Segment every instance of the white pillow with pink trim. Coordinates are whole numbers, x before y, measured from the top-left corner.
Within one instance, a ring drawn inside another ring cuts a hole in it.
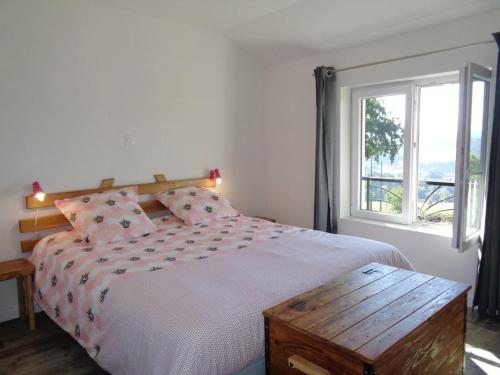
[[[138,191],[137,186],[126,187],[126,188],[61,200],[56,200],[55,205],[66,217],[70,222],[76,231],[86,238],[92,244],[99,245],[142,236],[157,231],[157,227],[149,218],[138,204]]]
[[[218,219],[231,217],[240,215],[238,211],[231,207],[230,202],[222,197],[211,189],[200,187],[186,187],[165,192],[157,193],[154,196],[175,215],[182,220],[188,225],[204,224],[208,224]]]

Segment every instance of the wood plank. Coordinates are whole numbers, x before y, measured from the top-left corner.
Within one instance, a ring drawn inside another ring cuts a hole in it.
[[[101,183],[101,188],[105,188],[112,187],[114,182],[114,178],[109,178],[107,179],[103,179]]]
[[[70,225],[70,223],[67,219],[63,214],[52,214],[54,215],[39,216],[37,222],[37,231],[42,231],[44,230],[62,227]],[[138,202],[145,212],[149,214],[161,211],[167,210],[167,208],[157,200],[153,200],[149,201]],[[35,218],[28,218],[19,220],[19,224],[20,232],[22,233],[35,232]]]
[[[26,297],[26,301],[27,311],[29,323],[29,329],[34,331],[35,327],[34,307],[33,294],[33,281],[32,277],[34,277],[30,274],[25,276]]]
[[[294,368],[298,370],[307,375],[330,375],[330,371],[327,370],[300,356],[293,354],[288,359],[289,367]]]
[[[329,303],[308,314],[302,316],[292,321],[291,320],[291,325],[303,330],[308,330],[328,319],[330,319],[348,309],[402,281],[410,277],[415,274],[415,272],[403,269],[398,269],[398,270],[356,290]]]
[[[22,320],[26,320],[27,309],[26,308],[26,293],[24,283],[24,277],[19,275],[16,279],[17,284],[17,288],[18,306],[19,318]]]
[[[433,279],[432,276],[420,274],[416,273],[403,281],[363,301],[349,309],[337,315],[325,320],[321,323],[313,327],[309,332],[325,339],[330,340],[336,336],[349,329],[386,306],[390,303]]]
[[[265,216],[254,216],[255,218],[267,221],[276,223],[278,221],[274,218],[273,218]]]
[[[138,186],[139,195],[150,194],[191,186],[198,186],[211,188],[215,187],[215,181],[213,181],[208,178],[200,178],[196,179],[174,180],[171,181],[137,184],[133,184],[118,186],[113,186],[88,189],[56,193],[47,193],[45,197],[44,201],[39,201],[31,195],[25,197],[27,209],[50,207],[54,205],[55,200],[71,198],[111,190],[123,188],[129,186]]]
[[[410,373],[415,374],[458,374],[462,372],[464,349],[464,343],[465,318],[464,311],[466,299],[464,294],[446,305],[435,314],[430,317],[426,323],[415,330],[410,332],[395,345],[378,358],[376,368],[378,374]]]
[[[167,207],[157,200],[151,200],[149,201],[145,201],[139,202],[139,204],[144,211],[148,214],[156,213],[160,211],[166,211]]]
[[[270,317],[274,317],[283,321],[291,321],[317,309],[322,306],[334,300],[352,292],[386,275],[396,271],[398,268],[375,263],[371,263],[351,272],[345,274],[317,288],[287,300],[280,304],[264,311],[264,316]],[[374,272],[366,273],[362,273],[371,270]],[[297,306],[297,308],[289,307],[291,306]]]
[[[158,182],[165,182],[167,181],[165,175],[163,174],[155,174],[154,177],[155,181]]]
[[[306,333],[300,332],[291,328],[286,324],[270,317],[269,322],[269,337],[271,337],[269,350],[270,354],[270,364],[272,369],[271,374],[290,374],[305,375],[296,369],[289,368],[288,363],[288,358],[293,355],[298,355],[329,371],[333,374],[363,374],[364,366],[362,361],[358,359],[345,357],[341,352],[332,350],[331,343],[317,341]]]
[[[452,288],[446,291],[435,299],[432,300],[410,315],[358,349],[357,352],[368,361],[373,361],[405,337],[408,333],[413,331],[420,327],[424,329],[423,325],[429,325],[433,316],[448,305],[452,301],[470,289],[470,286],[460,283],[456,283]]]
[[[42,237],[38,237],[38,238],[23,240],[21,242],[21,249],[23,253],[31,252],[39,241],[43,238]]]
[[[438,348],[431,354],[441,356],[441,364],[431,361],[424,363],[418,363],[422,369],[421,373],[447,375],[464,374],[464,362],[465,354],[464,350],[465,346],[464,335],[458,331],[464,330],[462,327],[466,321],[461,315],[456,315],[454,321],[448,318],[447,325],[451,325],[450,330],[440,330],[438,335],[433,335],[430,340],[432,343],[428,345]]]
[[[79,375],[87,375],[108,374],[97,365],[78,342],[65,332],[44,313],[36,313],[37,329],[31,331],[27,330],[26,323],[16,319],[0,323],[0,375],[25,375],[29,374],[44,375],[64,374]]]
[[[10,261],[0,262],[0,281],[16,278],[20,276],[32,275],[34,271],[34,266],[27,260],[23,258],[15,259]]]
[[[37,231],[41,231],[49,229],[61,227],[66,226],[70,224],[66,217],[62,214],[55,214],[51,215],[39,216],[37,221],[36,226]],[[19,229],[21,233],[35,232],[35,218],[28,218],[19,220]]]
[[[394,299],[392,303],[388,304],[383,308],[362,320],[341,333],[330,336],[330,340],[338,345],[351,350],[356,350],[420,308],[453,286],[453,282],[448,280],[435,278],[430,281],[420,286],[409,292],[405,292],[401,297]],[[408,279],[398,285],[404,284]]]

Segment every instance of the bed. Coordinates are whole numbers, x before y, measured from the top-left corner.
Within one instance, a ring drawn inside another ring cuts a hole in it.
[[[399,251],[390,245],[361,238],[331,234],[279,224],[245,216],[222,219],[208,225],[188,226],[168,212],[153,220],[160,230],[143,238],[90,247],[71,231],[56,232],[38,240],[30,257],[37,270],[35,276],[35,300],[51,318],[83,345],[100,366],[114,374],[263,374],[264,336],[262,310],[370,262],[377,262],[412,269],[411,264]]]

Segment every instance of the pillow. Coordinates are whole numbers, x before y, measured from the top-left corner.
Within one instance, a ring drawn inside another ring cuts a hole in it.
[[[230,203],[211,189],[199,187],[187,187],[160,193],[156,193],[155,196],[161,203],[168,207],[170,211],[188,225],[207,224],[221,218],[231,217],[240,215],[238,211],[231,207]]]
[[[138,204],[138,193],[137,186],[133,186],[117,190],[113,190],[74,198],[55,201],[55,205],[65,216],[70,222],[76,231],[87,237],[88,242],[99,245],[146,235],[156,231],[157,227],[153,223]]]

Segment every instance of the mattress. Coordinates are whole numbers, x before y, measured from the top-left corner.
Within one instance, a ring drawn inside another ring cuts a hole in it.
[[[72,231],[49,235],[37,244],[30,259],[35,265],[35,300],[52,319],[75,338],[104,369],[114,374],[235,374],[262,358],[264,351],[264,335],[262,310],[370,262],[376,262],[411,269],[411,264],[398,250],[387,244],[355,237],[336,235],[279,224],[243,216],[219,220],[209,225],[187,226],[173,216],[166,216],[155,220],[160,230],[146,237],[92,247]]]

